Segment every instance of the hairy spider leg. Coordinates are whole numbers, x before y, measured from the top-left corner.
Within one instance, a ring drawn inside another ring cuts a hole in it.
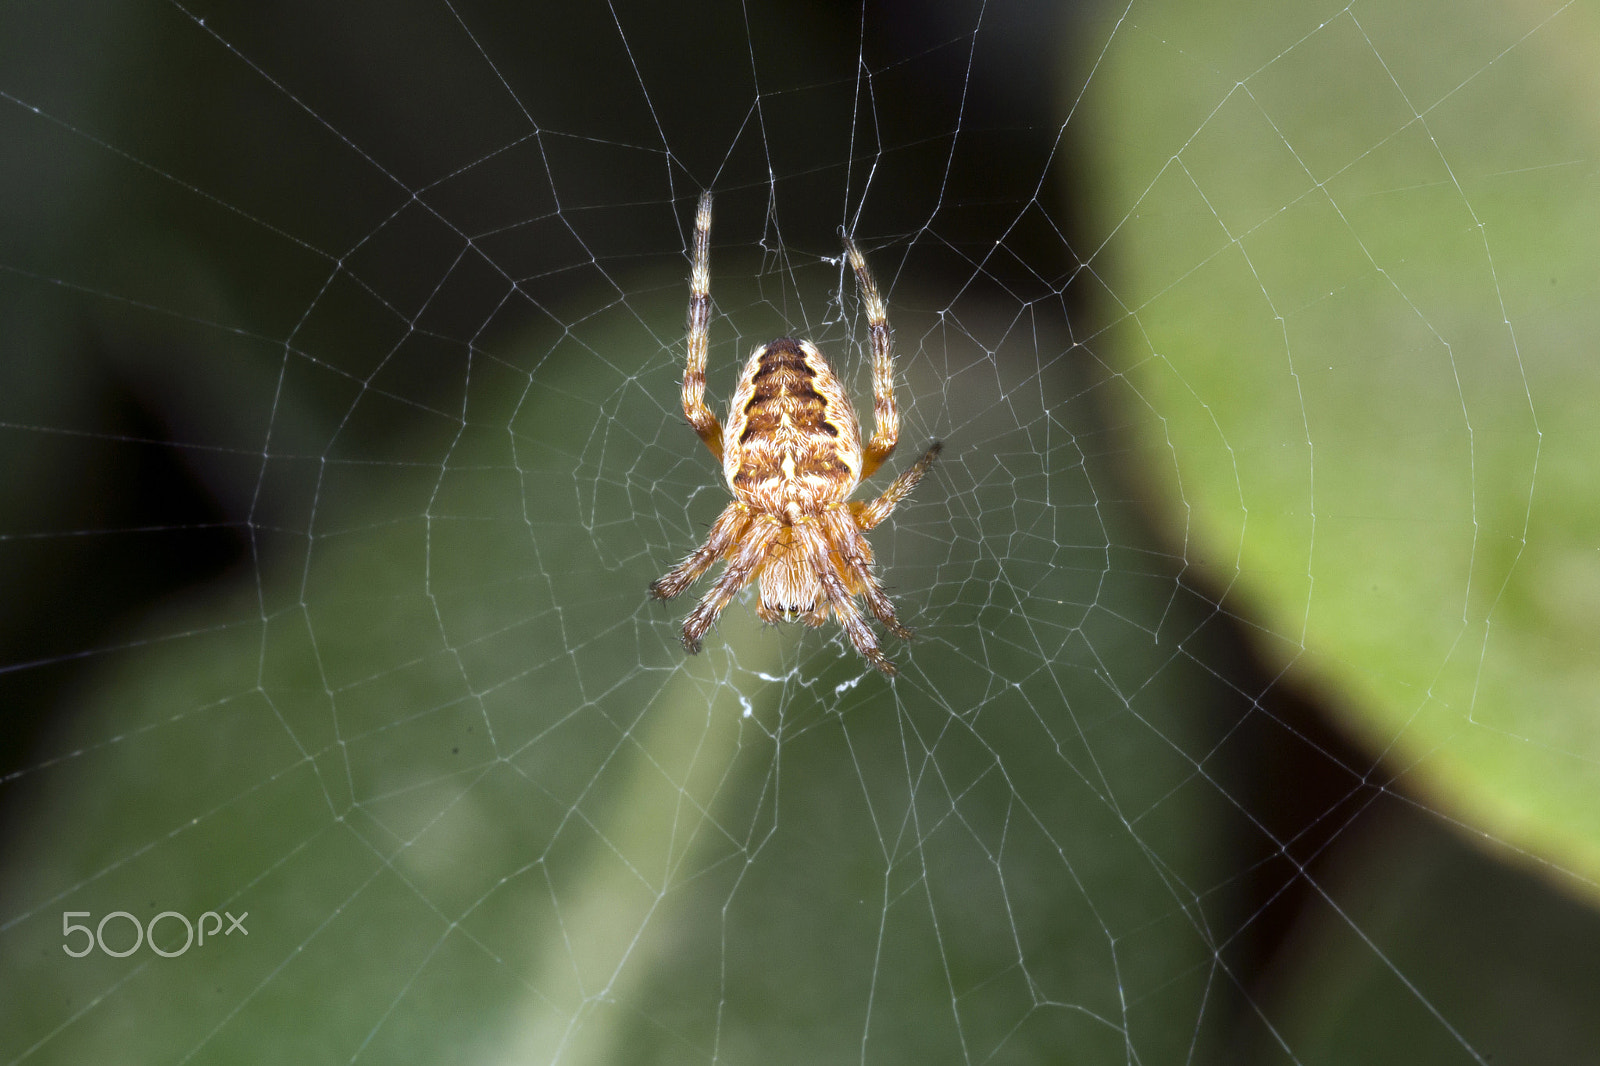
[[[852,515],[842,507],[825,512],[821,518],[834,555],[839,562],[852,594],[859,595],[887,630],[904,640],[912,640],[913,632],[899,622],[894,606],[873,570],[874,560],[871,548],[856,525]]]
[[[670,599],[680,594],[720,559],[731,551],[751,521],[751,511],[743,504],[735,500],[727,506],[712,525],[705,543],[685,558],[681,563],[651,585],[650,592],[658,599]]]
[[[709,253],[712,197],[708,190],[700,198],[696,217],[692,265],[686,366],[682,386],[682,403],[685,416],[700,438],[720,462],[723,453],[722,428],[715,414],[705,403],[706,380],[705,375],[709,343],[709,324],[711,311]]]
[[[899,425],[894,390],[894,371],[890,332],[885,304],[864,257],[852,239],[847,234],[844,239],[846,253],[857,279],[867,316],[872,365],[875,430],[865,449],[860,477],[865,480],[887,459],[897,445]]]
[[[923,455],[913,466],[901,473],[882,495],[871,501],[853,501],[850,505],[856,523],[862,531],[870,530],[883,521],[902,500],[906,498],[932,465],[942,449],[942,442],[934,441]]]
[[[766,558],[782,527],[776,519],[766,515],[754,515],[743,540],[737,543],[730,556],[726,567],[712,587],[698,603],[686,619],[682,632],[682,645],[693,654],[701,650],[701,638],[736,594],[749,583]]]
[[[859,654],[886,676],[894,677],[898,670],[881,650],[877,638],[856,603],[854,594],[838,570],[830,564],[830,545],[818,521],[806,518],[792,526],[797,543],[805,551],[809,564],[817,574],[818,581],[841,625]]]

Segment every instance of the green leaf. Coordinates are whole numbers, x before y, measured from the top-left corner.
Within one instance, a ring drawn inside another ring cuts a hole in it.
[[[1467,826],[1594,891],[1600,872],[1600,501],[1592,471],[1600,451],[1597,277],[1600,35],[1593,6],[1431,2],[1388,5],[1269,5],[1136,5],[1089,91],[1104,179],[1092,207],[1113,239],[1105,252],[1124,317],[1105,335],[1144,405],[1130,404],[1168,535],[1206,585],[1257,626],[1260,652],[1325,690],[1351,731],[1385,759],[1402,788]]]

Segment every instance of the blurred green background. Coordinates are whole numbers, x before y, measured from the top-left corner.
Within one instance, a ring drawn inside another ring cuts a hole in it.
[[[8,715],[0,793],[0,1062],[1593,1062],[1600,1054],[1597,652],[1600,640],[1600,529],[1593,502],[1600,25],[1592,6],[1554,3],[975,5],[181,5],[111,1],[0,7],[0,694]],[[813,338],[863,398],[860,307],[838,257],[841,226],[861,241],[890,299],[905,444],[877,485],[939,437],[944,458],[871,541],[915,642],[891,644],[894,683],[863,667],[834,629],[764,628],[736,602],[692,659],[675,642],[687,602],[647,603],[644,587],[697,543],[727,494],[678,408],[690,212],[702,187],[716,190],[710,392],[721,406],[749,349],[780,333]],[[94,924],[117,910],[103,937],[117,951],[160,912],[246,914],[247,929],[178,954],[64,954],[63,914]]]

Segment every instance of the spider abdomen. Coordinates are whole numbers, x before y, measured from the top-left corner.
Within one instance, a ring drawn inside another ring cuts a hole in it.
[[[790,520],[846,500],[859,481],[862,462],[859,423],[844,390],[820,351],[808,341],[780,338],[759,347],[747,363],[734,395],[723,441],[723,470],[733,493],[760,511]]]

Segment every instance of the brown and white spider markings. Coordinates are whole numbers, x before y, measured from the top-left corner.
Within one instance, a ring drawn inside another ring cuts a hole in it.
[[[747,361],[735,389],[725,430],[705,402],[705,372],[710,314],[709,273],[711,193],[700,198],[695,227],[683,407],[687,419],[721,464],[734,499],[713,523],[705,543],[649,588],[660,600],[675,597],[722,559],[727,566],[684,621],[682,643],[691,654],[700,651],[702,637],[737,592],[759,578],[759,618],[769,623],[795,619],[815,628],[834,613],[859,654],[888,677],[896,673],[856,601],[859,596],[887,630],[906,640],[911,637],[873,571],[873,553],[862,533],[880,524],[926,473],[942,448],[937,441],[877,499],[851,502],[848,497],[895,449],[899,427],[893,387],[893,358],[885,305],[861,252],[847,235],[843,242],[864,302],[871,346],[875,431],[863,450],[856,412],[821,351],[808,340],[783,337],[759,346]]]

